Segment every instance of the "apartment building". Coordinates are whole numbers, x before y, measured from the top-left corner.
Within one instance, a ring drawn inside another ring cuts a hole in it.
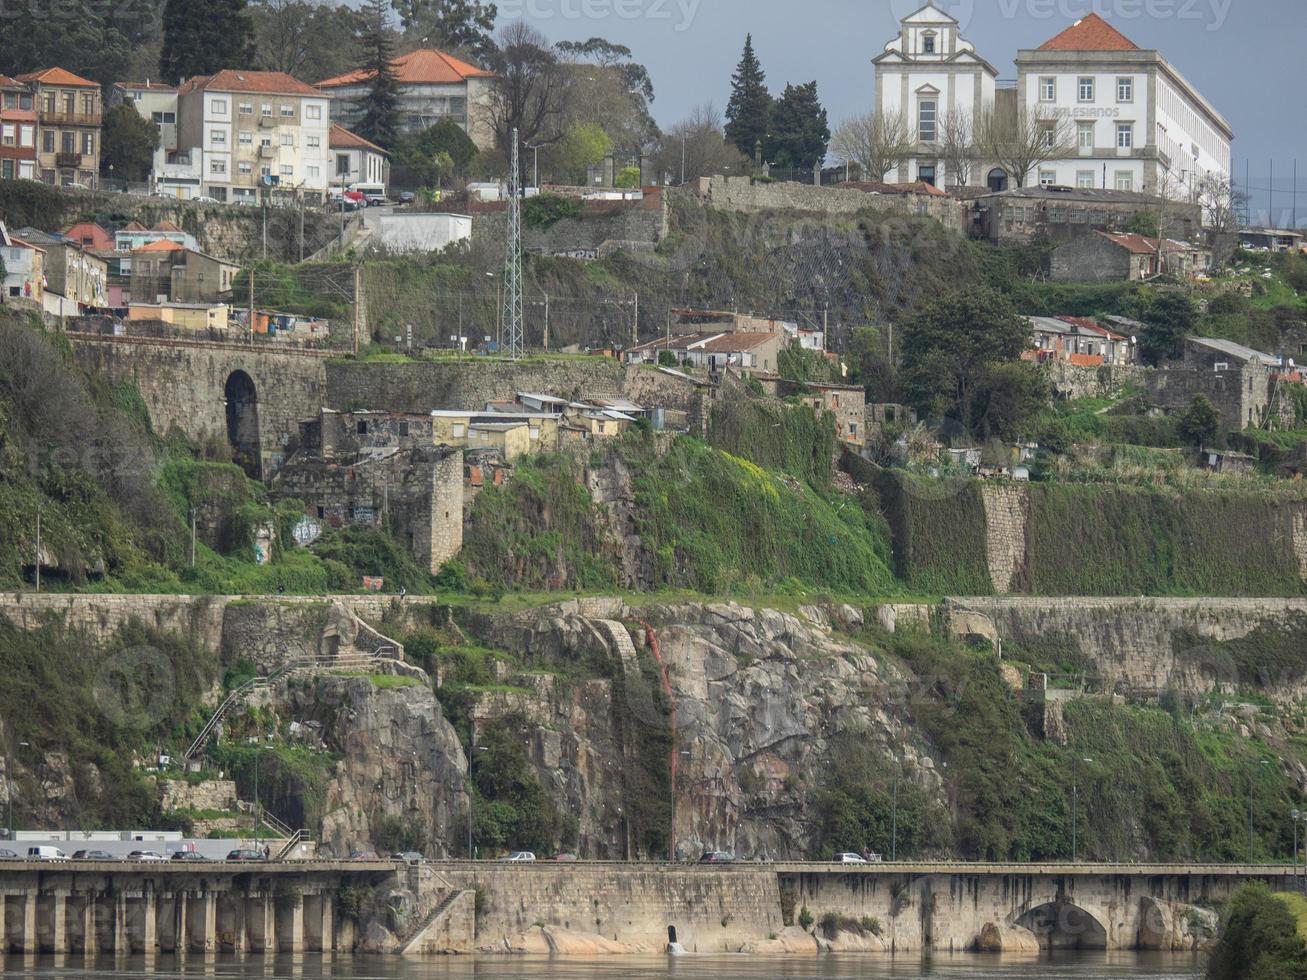
[[[398,108],[400,130],[407,132],[420,132],[440,122],[453,121],[463,128],[479,149],[490,149],[494,143],[494,133],[487,113],[494,74],[438,50],[420,49],[393,59],[392,66],[400,87]],[[319,82],[317,87],[335,98],[336,121],[348,128],[358,125],[362,115],[359,102],[366,93],[370,74],[364,70],[358,70]]]
[[[1145,192],[1177,200],[1194,200],[1207,182],[1227,182],[1231,177],[1233,131],[1229,123],[1158,51],[1142,49],[1101,17],[1092,13],[1035,50],[1020,50],[1017,57],[1019,97],[1029,110],[1066,121],[1077,148],[1075,156],[1042,164],[1030,179],[1041,184]]]
[[[100,86],[95,82],[78,76],[59,66],[17,76],[32,92],[37,113],[37,177],[46,183],[59,186],[80,185],[93,188],[98,182],[102,112]]]
[[[33,94],[27,86],[15,79],[0,73],[0,179],[35,179],[37,175],[37,116]]]
[[[143,82],[121,81],[115,83],[110,92],[111,104],[127,103],[133,105],[142,116],[156,123],[159,128],[159,143],[154,152],[151,174],[151,188],[154,193],[185,199],[200,196],[203,180],[198,153],[193,157],[190,149],[179,147],[178,124],[178,87],[147,79]]]
[[[330,96],[284,73],[227,69],[210,76],[198,76],[182,83],[178,90],[178,152],[187,152],[192,168],[198,160],[202,194],[224,202],[253,203],[259,200],[260,188],[269,188],[274,196],[304,195],[311,200],[325,199],[333,164],[330,142]]]

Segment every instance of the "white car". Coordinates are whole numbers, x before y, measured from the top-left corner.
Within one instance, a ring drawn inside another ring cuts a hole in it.
[[[211,203],[213,204],[220,203],[217,199],[210,196],[200,195],[188,199],[192,202],[197,203]]]
[[[514,852],[501,859],[504,862],[518,863],[533,862],[536,860],[534,853],[526,851]]]
[[[844,864],[856,864],[860,865],[868,863],[866,859],[854,852],[845,852],[835,855],[834,862]]]
[[[140,850],[129,853],[128,861],[146,862],[144,863],[165,862],[169,861],[166,857],[158,852],[150,850]]]

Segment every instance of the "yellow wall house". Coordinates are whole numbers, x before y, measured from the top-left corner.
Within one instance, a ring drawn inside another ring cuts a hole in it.
[[[491,449],[501,451],[506,462],[511,462],[518,458],[531,452],[534,448],[530,436],[529,426],[524,422],[473,422],[469,429],[468,449],[477,450]]]
[[[188,304],[180,303],[158,304],[132,303],[129,308],[129,320],[159,321],[190,329],[227,329],[229,325],[228,307],[224,304]]]

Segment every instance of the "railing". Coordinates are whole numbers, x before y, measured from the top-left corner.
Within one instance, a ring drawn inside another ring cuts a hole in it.
[[[59,111],[50,111],[42,110],[39,114],[40,122],[45,125],[66,125],[89,126],[101,126],[102,118],[99,112],[88,113]]]
[[[66,152],[62,151],[55,154],[55,158],[56,166],[62,168],[76,168],[82,166],[83,156],[80,152]]]
[[[288,855],[293,853],[294,849],[304,842],[311,840],[311,834],[305,829],[301,829],[293,832],[278,851],[273,856],[273,860],[280,861],[286,860]]]

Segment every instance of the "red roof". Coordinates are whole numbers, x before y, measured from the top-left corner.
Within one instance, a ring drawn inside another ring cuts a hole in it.
[[[1159,250],[1159,239],[1131,233],[1113,233],[1097,230],[1096,233],[1135,254],[1157,254]],[[1169,239],[1161,243],[1160,247],[1165,251],[1175,252],[1188,250],[1190,246]]]
[[[330,130],[329,143],[330,148],[337,149],[359,148],[366,149],[389,156],[385,150],[375,144],[337,124],[333,123]]]
[[[184,250],[184,246],[174,241],[166,239],[161,239],[140,247],[136,251],[146,252],[147,251],[156,252],[179,250]]]
[[[26,88],[18,80],[6,75],[0,73],[0,88]]]
[[[1067,316],[1059,316],[1057,319],[1075,326],[1084,331],[1107,337],[1115,340],[1122,341],[1126,339],[1123,335],[1107,329],[1090,319],[1081,317]]]
[[[211,76],[197,76],[182,83],[179,92],[184,93],[196,90],[210,90],[223,92],[311,96],[323,97],[324,93],[284,72],[239,70],[225,69]]]
[[[1091,13],[1041,46],[1040,50],[1083,51],[1116,51],[1139,50],[1138,46],[1131,41],[1096,13]]]
[[[45,84],[82,87],[99,87],[98,83],[80,77],[65,69],[58,67],[51,67],[35,72],[19,75],[18,80],[24,82],[37,82]]]
[[[405,84],[455,84],[473,77],[493,77],[492,73],[440,51],[432,49],[419,49],[391,60],[391,65],[399,82]],[[371,77],[371,71],[360,69],[319,82],[318,88],[329,88],[360,83]]]

